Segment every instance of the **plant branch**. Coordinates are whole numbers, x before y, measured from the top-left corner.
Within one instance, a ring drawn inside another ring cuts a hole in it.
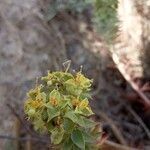
[[[147,134],[148,138],[150,139],[150,130],[148,128],[144,123],[142,119],[138,116],[134,110],[132,110],[130,106],[126,106],[126,107],[128,110],[135,118],[143,128],[144,129],[146,134]]]
[[[110,125],[113,132],[116,137],[121,144],[126,145],[127,145],[127,143],[123,136],[116,126],[112,119],[108,117],[105,113],[99,110],[99,111],[96,112],[96,114],[106,121],[106,123],[107,121],[109,125]]]
[[[101,147],[102,150],[137,150],[137,149],[126,146],[115,143],[111,141],[106,140],[102,146]]]

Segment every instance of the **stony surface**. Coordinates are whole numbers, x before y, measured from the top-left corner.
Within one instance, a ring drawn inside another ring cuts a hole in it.
[[[16,109],[18,112],[21,107],[22,109],[22,102],[25,98],[26,92],[33,86],[35,82],[35,78],[40,76],[44,74],[49,70],[57,70],[61,68],[63,62],[69,59],[73,60],[72,61],[72,69],[79,69],[80,65],[84,65],[84,71],[90,76],[96,78],[99,68],[100,61],[97,61],[98,57],[88,50],[92,49],[96,51],[100,48],[104,49],[100,41],[94,41],[94,36],[92,32],[88,32],[86,24],[81,20],[85,17],[79,18],[74,19],[68,15],[64,13],[60,14],[53,19],[48,23],[45,18],[41,9],[46,9],[48,1],[43,1],[43,3],[37,0],[1,0],[0,3],[0,71],[0,115],[1,113],[0,120],[0,134],[12,134],[13,122],[14,117],[11,114],[11,113],[6,106],[6,103],[12,104],[16,105]],[[97,71],[96,75],[94,72],[95,68]]]

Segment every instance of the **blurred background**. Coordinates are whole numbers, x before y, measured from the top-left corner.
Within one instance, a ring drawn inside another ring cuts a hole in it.
[[[47,137],[46,135],[39,135],[33,130],[31,125],[25,118],[23,111],[23,105],[26,98],[26,94],[35,84],[36,78],[47,74],[48,70],[53,71],[65,69],[62,64],[70,59],[71,63],[70,70],[79,70],[83,65],[83,73],[94,81],[91,93],[92,97],[91,104],[92,109],[95,113],[95,119],[101,122],[102,127],[108,140],[114,143],[118,143],[125,148],[130,149],[126,146],[147,150],[150,150],[150,58],[150,16],[150,0],[65,0],[1,0],[0,3],[0,150],[24,150],[39,149],[47,150],[48,146],[43,139]]]

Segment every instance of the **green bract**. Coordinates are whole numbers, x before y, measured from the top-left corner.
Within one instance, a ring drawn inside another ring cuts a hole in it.
[[[90,97],[89,93],[92,81],[87,78],[80,72],[75,74],[71,74],[67,72],[59,72],[48,73],[48,75],[42,78],[42,84],[37,86],[29,91],[27,100],[25,103],[25,112],[28,118],[33,124],[35,129],[41,132],[49,132],[51,137],[51,143],[58,147],[60,149],[67,150],[74,150],[79,149],[83,150],[92,149],[96,149],[95,144],[97,140],[100,135],[98,130],[94,130],[97,128],[97,124],[89,118],[93,113],[89,105],[88,97]]]

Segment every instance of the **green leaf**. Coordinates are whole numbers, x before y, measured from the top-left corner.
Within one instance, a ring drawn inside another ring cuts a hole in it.
[[[53,132],[52,131],[55,127],[52,122],[53,121],[47,123],[47,128],[49,132]]]
[[[77,117],[77,122],[76,123],[80,126],[85,128],[85,126],[86,126],[82,116],[80,115],[76,115]]]
[[[74,126],[74,122],[73,122],[69,119],[65,118],[67,119],[64,119],[64,130],[68,133],[69,133],[73,130]]]
[[[45,131],[44,124],[44,123],[39,117],[39,119],[34,121],[33,123],[34,125],[34,129],[38,131],[43,132]]]
[[[90,116],[94,114],[91,109],[89,105],[89,101],[87,99],[87,98],[83,100],[82,100],[79,106],[77,108],[76,106],[75,113],[80,114],[86,116]]]
[[[63,78],[64,81],[66,81],[70,79],[73,79],[74,78],[72,74],[68,73],[64,73]]]
[[[66,91],[73,95],[78,96],[82,93],[82,89],[79,84],[78,86],[74,79],[70,79],[66,81],[64,85],[65,85],[66,89]]]
[[[71,90],[71,91],[76,87],[76,83],[75,83],[74,79],[70,79],[65,82],[66,88],[69,92]],[[69,89],[70,87],[71,89]]]
[[[63,147],[62,149],[65,150],[72,150],[73,144],[72,140],[71,139],[70,137],[69,139],[68,139],[64,142]]]
[[[91,143],[95,142],[96,137],[95,139],[93,136],[86,132],[82,132],[83,135],[86,143]]]
[[[61,97],[59,91],[54,89],[50,94],[50,97],[57,98],[55,99],[60,100]]]
[[[82,116],[78,114],[75,116],[77,117],[77,121],[78,125],[80,125],[82,127],[87,128],[91,128],[95,126],[97,124],[95,122]]]
[[[73,150],[82,150],[80,148],[75,145],[73,145]]]
[[[47,103],[43,105],[45,106],[45,107],[49,109],[53,109],[53,106],[49,103]]]
[[[91,128],[95,127],[97,123],[96,123],[90,119],[84,118],[83,117],[84,124],[85,122],[85,127],[87,128]]]
[[[47,109],[43,109],[42,114],[41,113],[42,119],[43,121],[47,121],[48,117]]]
[[[56,79],[60,79],[63,75],[63,72],[57,71],[55,72],[53,72],[53,74]]]
[[[64,134],[64,129],[59,127],[60,128],[56,128],[52,131],[51,132],[51,142],[54,144],[60,144],[63,138]]]
[[[43,91],[41,94],[41,95],[44,102],[46,102],[46,95]]]
[[[95,122],[80,115],[79,114],[75,114],[74,111],[70,111],[66,113],[64,117],[69,119],[80,126],[86,128],[90,128],[95,126],[97,124]]]
[[[89,91],[85,90],[83,90],[82,93],[81,93],[79,98],[82,99],[89,98],[87,99],[92,99],[91,94],[90,96]],[[89,90],[90,90],[90,89],[89,88]]]
[[[71,139],[75,145],[81,149],[85,150],[85,142],[84,137],[81,131],[79,130],[74,130],[71,135]]]
[[[52,119],[60,115],[60,113],[57,109],[53,108],[49,109],[47,109],[48,118],[47,122],[51,121]]]
[[[91,109],[90,107],[86,107],[88,108],[84,108],[82,111],[83,115],[88,116],[90,116],[94,114]]]
[[[66,99],[59,102],[62,103],[60,105],[60,109],[64,109],[68,104],[69,106],[69,100]]]
[[[74,113],[73,111],[70,111],[66,113],[64,117],[69,119],[75,123],[79,122],[78,121],[78,118],[77,117]]]

